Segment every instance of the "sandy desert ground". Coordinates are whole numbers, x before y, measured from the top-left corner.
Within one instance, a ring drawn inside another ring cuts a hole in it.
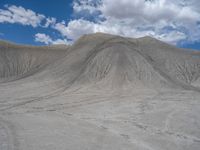
[[[116,36],[100,33],[85,35],[72,45],[68,46],[59,45],[43,47],[23,46],[5,42],[0,42],[0,144],[0,150],[196,150],[200,149],[200,53],[194,50],[180,49],[149,37],[133,39]]]

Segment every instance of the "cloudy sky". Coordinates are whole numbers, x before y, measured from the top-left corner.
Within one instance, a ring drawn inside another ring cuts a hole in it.
[[[0,0],[0,39],[7,40],[18,43],[38,45],[55,44],[64,44],[62,43],[70,44],[77,40],[81,35],[89,33],[102,32],[136,38],[144,36],[151,36],[166,42],[180,47],[200,49],[200,0]]]

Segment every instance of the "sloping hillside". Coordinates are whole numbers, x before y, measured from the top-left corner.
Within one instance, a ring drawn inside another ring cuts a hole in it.
[[[0,74],[1,79],[17,78],[29,75],[30,76],[39,71],[44,72],[44,78],[47,78],[50,74],[56,81],[60,81],[61,86],[69,87],[72,86],[92,85],[114,89],[117,88],[174,88],[181,88],[189,90],[198,90],[200,73],[200,60],[198,52],[180,49],[157,40],[150,37],[146,37],[137,39],[126,38],[102,33],[98,33],[94,34],[86,35],[82,37],[70,47],[56,46],[43,47],[21,46],[11,44],[3,42],[1,43],[0,54],[1,59]]]
[[[23,77],[32,75],[45,67],[64,55],[67,51],[68,47],[66,46],[61,46],[63,45],[36,47],[32,46],[18,45],[2,41],[1,40],[0,45],[0,81],[6,81],[18,79]]]
[[[6,42],[0,42],[0,150],[113,150],[199,150],[200,144],[200,52],[192,50],[180,49],[150,37],[145,37],[137,39],[123,37],[100,33],[81,36],[72,46],[57,45],[40,47],[19,45]]]

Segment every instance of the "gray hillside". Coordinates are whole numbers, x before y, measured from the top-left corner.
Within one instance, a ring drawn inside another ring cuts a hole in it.
[[[70,47],[57,46],[47,47],[18,46],[4,42],[0,43],[0,59],[1,63],[0,70],[0,79],[19,78],[28,74],[28,76],[34,75],[36,78],[38,74],[42,78],[50,78],[52,81],[55,80],[56,85],[67,88],[74,86],[78,87],[84,85],[115,89],[146,88],[156,89],[167,88],[180,88],[190,90],[199,90],[200,64],[199,52],[190,50],[180,49],[150,37],[146,37],[137,39],[126,38],[102,33],[98,33],[94,34],[86,35],[82,37]]]
[[[57,59],[61,57],[60,56],[67,51],[68,47],[63,47],[62,45],[50,46],[44,46],[38,47],[34,46],[18,45],[11,43],[3,41],[0,41],[0,81],[3,81],[8,80],[6,81],[17,79],[23,77],[32,75],[40,70]]]

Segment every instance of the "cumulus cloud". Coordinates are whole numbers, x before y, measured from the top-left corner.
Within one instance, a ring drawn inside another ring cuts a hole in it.
[[[54,28],[58,31],[65,37],[75,40],[77,39],[84,34],[86,34],[100,32],[108,33],[118,35],[136,38],[146,36],[151,36],[161,40],[172,44],[176,44],[178,42],[187,38],[185,34],[185,33],[178,31],[169,31],[164,33],[159,30],[160,31],[154,31],[156,30],[152,27],[136,28],[130,25],[124,24],[123,22],[121,23],[114,21],[105,21],[100,23],[96,23],[89,21],[81,19],[77,19],[77,20],[70,21],[67,25],[62,23],[59,23],[55,24]]]
[[[91,14],[97,11],[96,7],[100,4],[101,1],[99,0],[74,0],[73,3],[73,10],[76,12],[81,12],[86,10],[90,12],[88,13],[92,13]]]
[[[98,25],[89,21],[81,19],[77,19],[79,20],[74,20],[70,21],[67,25],[64,23],[56,23],[54,27],[54,29],[56,29],[58,31],[64,36],[74,40],[80,37],[81,35],[89,33],[94,33],[95,31],[95,27],[98,26]]]
[[[50,18],[46,18],[46,22],[44,26],[45,28],[46,26],[46,28],[55,24],[56,22],[56,18],[52,17],[48,17]]]
[[[45,43],[46,44],[50,44],[52,42],[52,38],[51,40],[50,36],[47,35],[42,33],[37,33],[35,36],[35,41],[38,42]]]
[[[35,35],[35,41],[38,42],[45,43],[46,45],[53,44],[70,44],[70,42],[69,42],[65,39],[59,39],[53,40],[50,36],[43,33],[38,33],[36,34]]]
[[[122,1],[114,0],[74,0],[73,7],[75,13],[88,10],[91,14],[95,12],[100,12],[98,18],[104,18],[103,20],[95,21],[83,18],[72,20],[68,24],[62,23],[57,23],[52,27],[57,30],[64,36],[75,40],[83,34],[98,32],[103,32],[125,36],[132,37],[139,37],[148,35],[170,43],[175,44],[182,40],[187,40],[188,42],[192,42],[200,40],[200,28],[197,24],[200,20],[200,12],[197,6],[200,6],[200,2],[196,0],[192,0],[188,2],[184,0],[120,0]],[[170,30],[166,30],[167,27]]]
[[[29,9],[26,9],[20,6],[18,7],[14,5],[10,5],[12,6],[5,6],[6,9],[0,9],[0,23],[18,23],[24,25],[30,25],[34,27],[35,27],[39,26],[42,21],[45,17],[44,15],[35,13],[35,12]]]
[[[56,44],[61,44],[70,45],[72,43],[66,39],[55,39],[57,40],[52,40],[52,43],[50,43],[55,45]]]
[[[37,35],[35,40],[48,44],[59,43],[66,43],[68,41],[63,39],[72,39],[74,41],[84,34],[99,32],[103,32],[113,34],[135,38],[145,36],[151,36],[172,44],[176,44],[181,41],[190,42],[195,42],[200,41],[200,1],[196,0],[184,1],[186,0],[116,0],[74,0],[72,4],[73,12],[76,17],[69,22],[61,21],[57,21],[56,18],[44,16],[33,11],[19,6],[5,6],[6,9],[0,9],[0,23],[4,22],[11,23],[18,23],[24,25],[30,25],[37,28],[39,26],[45,28],[53,29],[59,32],[64,37],[62,39],[54,40],[46,34],[35,34]]]
[[[186,34],[178,31],[172,31],[168,33],[159,34],[161,35],[156,35],[156,38],[169,43],[174,44],[175,44],[179,41],[183,40],[187,38]]]
[[[102,0],[102,4],[99,8],[105,17],[109,18],[109,17],[117,19],[130,19],[135,23],[152,23],[159,22],[163,20],[168,21],[175,21],[175,20],[187,22],[191,23],[195,22],[199,19],[200,15],[198,12],[192,10],[191,7],[187,6],[182,6],[178,4],[168,0],[139,0],[126,0],[118,1],[116,4],[116,0]],[[123,12],[118,10],[123,9]]]

